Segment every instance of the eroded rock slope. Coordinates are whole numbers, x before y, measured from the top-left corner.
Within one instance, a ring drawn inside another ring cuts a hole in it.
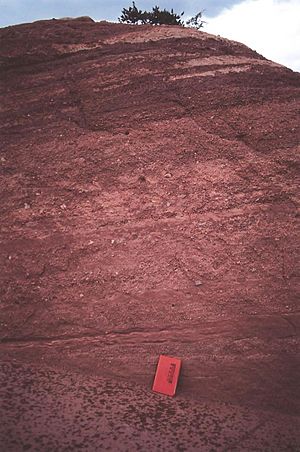
[[[40,365],[128,381],[150,389],[158,354],[169,354],[183,358],[183,371],[178,397],[227,402],[295,415],[299,414],[299,261],[297,180],[300,128],[300,75],[269,61],[243,45],[201,32],[175,27],[130,26],[83,20],[52,20],[6,28],[0,31],[1,43],[1,204],[0,319],[2,356]]]

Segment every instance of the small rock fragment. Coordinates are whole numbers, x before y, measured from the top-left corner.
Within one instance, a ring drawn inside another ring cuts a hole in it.
[[[195,282],[195,286],[198,286],[196,287],[203,285],[202,281],[200,280],[196,280]]]

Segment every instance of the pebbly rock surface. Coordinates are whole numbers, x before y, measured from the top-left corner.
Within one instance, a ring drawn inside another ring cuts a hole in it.
[[[297,438],[295,434],[299,430],[300,424],[299,420],[293,416],[275,414],[260,410],[220,403],[203,401],[198,402],[176,398],[175,399],[152,393],[147,388],[122,382],[118,384],[100,377],[93,378],[65,372],[58,372],[52,369],[11,363],[1,363],[0,368],[1,385],[0,390],[1,402],[0,413],[2,421],[0,427],[1,450],[12,451],[35,450],[40,451],[49,450],[61,451],[78,450],[93,451],[98,450],[127,451],[136,450],[167,451],[211,451],[288,450],[293,451],[297,449]]]
[[[20,419],[15,427],[13,421],[21,403],[26,413],[47,421],[52,412],[60,413],[60,404],[79,406],[103,426],[97,444],[121,450],[144,448],[152,431],[144,424],[125,428],[129,443],[112,439],[111,431],[124,416],[118,387],[126,385],[126,403],[155,425],[160,397],[151,395],[151,386],[159,353],[179,357],[184,361],[177,399],[163,402],[162,410],[187,418],[206,404],[205,413],[219,413],[218,425],[223,424],[224,405],[238,418],[247,421],[229,423],[230,434],[207,428],[192,431],[194,447],[189,440],[188,423],[182,423],[183,450],[245,450],[295,450],[300,441],[296,422],[300,412],[299,377],[299,224],[300,74],[270,61],[241,44],[198,31],[176,27],[129,26],[80,18],[44,21],[0,29],[1,99],[0,204],[0,341],[2,390],[10,400],[5,404],[1,434],[5,450],[21,450],[25,443],[36,447],[41,426]],[[72,434],[58,433],[51,443],[57,425],[50,422],[43,434],[43,447],[72,448]],[[73,380],[91,388],[98,382],[103,394],[84,399],[72,392]],[[151,450],[163,450],[175,430],[162,415],[169,437],[152,436]],[[276,435],[270,424],[268,434],[261,429],[261,418],[275,422],[277,431],[289,424],[290,443]],[[108,380],[115,414],[113,427],[107,409],[98,414]],[[39,394],[34,404],[25,382],[29,371]],[[92,443],[77,440],[77,447],[95,449],[91,434],[85,432]],[[60,374],[66,383],[65,396],[61,400]],[[67,415],[71,433],[76,421],[72,413]],[[42,398],[51,387],[51,403]],[[84,439],[84,426],[77,433]],[[136,390],[142,403],[136,403]],[[24,388],[22,400],[18,390]]]

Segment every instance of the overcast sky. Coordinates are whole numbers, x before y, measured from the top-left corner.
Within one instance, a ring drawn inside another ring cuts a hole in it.
[[[184,11],[186,19],[200,10],[205,10],[205,18],[208,22],[203,30],[242,42],[266,57],[300,72],[300,0],[186,0],[156,0],[152,1],[146,0],[136,0],[137,6],[141,9],[149,9],[156,4],[163,8],[173,9],[177,12]],[[123,7],[127,7],[131,4],[131,0],[112,0],[108,1],[98,0],[0,0],[0,27],[42,19],[64,17],[68,16],[72,17],[87,15],[96,20],[105,20],[116,21]]]

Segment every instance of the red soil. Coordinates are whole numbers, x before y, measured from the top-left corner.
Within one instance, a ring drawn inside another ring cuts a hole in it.
[[[172,27],[129,26],[80,20],[64,21],[53,20],[1,29],[1,160],[0,351],[4,359],[27,363],[39,368],[85,374],[89,378],[102,377],[136,383],[150,391],[159,353],[177,356],[184,361],[178,399],[226,402],[256,409],[272,410],[274,418],[282,414],[295,416],[300,414],[299,373],[299,262],[297,178],[300,130],[300,75],[267,60],[243,45],[200,32]]]

